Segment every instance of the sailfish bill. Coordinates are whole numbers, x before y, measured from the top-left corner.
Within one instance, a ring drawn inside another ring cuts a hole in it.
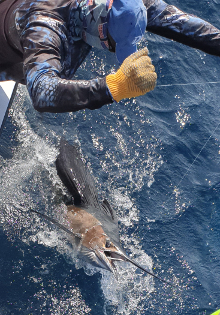
[[[143,271],[165,283],[171,285],[172,284],[155,275],[127,256],[122,249],[120,243],[118,229],[118,223],[115,212],[106,199],[102,203],[98,199],[98,194],[96,190],[94,181],[90,173],[83,162],[78,146],[72,146],[63,139],[61,139],[60,148],[60,152],[56,161],[57,172],[62,181],[73,197],[74,205],[67,205],[67,220],[69,224],[69,229],[56,220],[31,208],[30,211],[35,213],[50,221],[70,235],[72,243],[76,246],[78,255],[82,257],[91,264],[97,267],[105,269],[111,272],[117,277],[117,271],[115,262],[125,261],[134,265]]]

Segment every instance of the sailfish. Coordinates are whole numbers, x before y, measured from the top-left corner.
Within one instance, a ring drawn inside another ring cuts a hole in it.
[[[122,248],[120,243],[117,217],[115,212],[106,199],[102,202],[99,201],[98,195],[93,178],[85,164],[82,157],[78,146],[72,146],[67,141],[62,138],[60,144],[60,152],[56,160],[56,166],[58,175],[69,192],[72,196],[73,201],[72,205],[67,205],[67,220],[69,224],[69,228],[60,223],[56,220],[44,214],[30,208],[30,210],[50,221],[70,235],[72,243],[76,246],[78,255],[94,266],[105,269],[113,273],[117,279],[117,270],[115,262],[125,261],[129,262],[150,275],[168,284],[171,284],[141,266],[132,259],[128,257]]]

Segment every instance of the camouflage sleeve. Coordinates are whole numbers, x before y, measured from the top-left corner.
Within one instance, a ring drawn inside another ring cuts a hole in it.
[[[99,78],[87,81],[78,80],[69,80],[64,78],[68,77],[68,70],[71,65],[70,54],[68,50],[67,39],[65,33],[61,31],[58,21],[52,19],[45,22],[43,18],[40,21],[33,18],[29,20],[22,32],[21,36],[21,40],[24,53],[24,72],[27,87],[35,109],[41,112],[63,112],[76,111],[87,108],[92,109],[98,108],[105,104],[112,103],[112,99],[108,89],[104,78]]]
[[[147,9],[148,21],[147,30],[151,32],[174,40],[194,48],[197,48],[205,52],[213,55],[220,56],[220,30],[215,27],[209,23],[191,14],[185,13],[174,6],[173,5],[169,5],[162,0],[143,0]]]

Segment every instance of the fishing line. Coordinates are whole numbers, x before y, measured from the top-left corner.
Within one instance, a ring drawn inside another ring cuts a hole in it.
[[[205,143],[198,154],[197,155],[191,164],[188,168],[184,175],[182,177],[176,187],[177,188],[178,188],[183,180],[187,175],[192,167],[193,166],[200,155],[201,153],[204,149],[210,140],[213,136],[215,132],[218,128],[220,124],[219,122],[218,124],[212,133],[206,141]]]
[[[165,84],[162,84],[156,85],[156,87],[167,87],[178,86],[182,86],[197,85],[213,84],[219,84],[220,82],[220,81],[210,81],[212,82],[207,82],[201,83],[203,82],[186,83],[181,83],[167,84],[163,85]]]
[[[217,130],[220,125],[220,123],[217,124],[219,125],[217,125],[212,133],[206,141],[205,143],[197,155],[194,159],[190,166],[189,166],[187,170],[178,183],[175,187],[175,189],[179,188],[180,185],[189,172],[192,167],[195,163],[202,152],[212,137],[214,137],[214,134],[216,130]],[[212,84],[219,84],[220,82],[220,81],[209,81],[211,82],[207,82],[201,83],[202,82],[186,83],[178,83],[170,84],[160,85],[156,85],[159,87],[164,87],[181,86],[197,85]],[[175,192],[173,192],[169,195],[171,195]],[[165,204],[167,202],[166,200]]]

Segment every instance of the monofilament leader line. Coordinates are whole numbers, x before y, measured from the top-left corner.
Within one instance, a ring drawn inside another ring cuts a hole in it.
[[[194,85],[198,85],[213,84],[219,84],[220,82],[220,81],[212,81],[214,82],[210,81],[212,82],[207,82],[201,83],[203,82],[186,83],[180,83],[168,84],[164,84],[166,85],[160,84],[156,85],[156,87],[165,87],[180,86]]]
[[[166,201],[165,200],[162,204],[162,206],[166,206],[164,205],[169,201],[167,200],[173,199],[172,196],[179,187],[182,182],[189,172],[192,167],[193,166],[200,155],[201,153],[204,149],[210,140],[214,135],[215,131],[217,130],[220,125],[220,123],[218,123],[218,124],[211,135],[209,137],[206,141],[205,143],[193,161],[189,167],[176,186],[175,186],[173,191],[169,193],[168,194]]]
[[[176,187],[176,189],[178,188],[183,180],[187,175],[194,164],[200,155],[202,151],[203,151],[207,144],[214,135],[215,131],[217,130],[220,125],[220,123],[218,123],[218,124],[212,133],[206,141],[205,143],[198,154],[197,155],[191,164],[188,168],[187,170],[180,180]]]
[[[198,158],[212,137],[214,137],[214,134],[216,130],[217,130],[220,125],[220,123],[218,123],[218,124],[210,136],[206,141],[205,143],[198,154],[197,155],[191,164],[188,168],[187,170],[178,183],[175,187],[175,188],[174,192],[171,193],[170,196],[174,193],[176,189],[179,188],[179,187],[183,180],[187,175],[192,167],[195,163]],[[200,83],[202,82],[186,83],[178,83],[162,85],[155,85],[158,87],[167,87],[178,86],[195,85],[215,84],[219,84],[220,82],[220,81],[210,81],[212,82],[208,82]]]
[[[200,155],[201,153],[204,149],[209,141],[212,137],[214,133],[217,129],[219,127],[220,123],[219,123],[213,132],[213,134],[211,134],[209,138],[208,138],[198,154],[197,155],[191,164],[188,168],[187,170],[178,183],[174,188],[174,190],[172,192],[168,193],[167,198],[162,204],[162,207],[164,207],[168,201],[168,200],[172,200],[173,198],[172,196],[179,187],[182,182],[187,175],[194,164]]]

